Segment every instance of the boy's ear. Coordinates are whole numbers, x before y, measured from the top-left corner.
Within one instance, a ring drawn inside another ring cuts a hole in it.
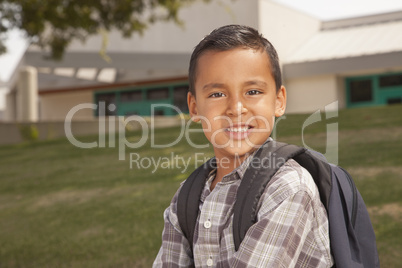
[[[284,86],[281,86],[281,87],[277,93],[276,95],[275,112],[275,116],[278,117],[282,116],[285,112],[286,106],[286,99],[287,95],[286,94],[286,90]]]
[[[187,100],[189,111],[191,118],[192,121],[197,122],[199,121],[197,109],[195,96],[190,92],[188,92],[187,99]]]

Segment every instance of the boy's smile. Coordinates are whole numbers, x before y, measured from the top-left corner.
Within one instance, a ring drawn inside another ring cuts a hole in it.
[[[275,117],[283,115],[286,104],[286,92],[283,86],[277,93],[275,82],[271,72],[269,58],[265,51],[245,48],[237,48],[226,51],[207,51],[199,57],[196,70],[195,90],[196,97],[189,93],[188,102],[190,113],[194,121],[201,121],[206,138],[212,143],[217,161],[227,156],[230,160],[238,157],[242,159],[256,149],[266,141],[272,132]]]

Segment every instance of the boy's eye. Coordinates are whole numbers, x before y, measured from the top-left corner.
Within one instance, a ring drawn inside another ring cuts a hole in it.
[[[250,90],[245,94],[250,95],[255,95],[263,93],[262,92],[258,90],[252,89],[254,90]]]
[[[214,98],[216,98],[226,96],[224,94],[220,92],[215,92],[217,93],[211,93],[213,94],[209,95],[209,97]]]

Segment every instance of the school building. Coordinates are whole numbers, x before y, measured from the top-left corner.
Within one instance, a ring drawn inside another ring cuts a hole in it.
[[[34,47],[28,48],[20,65],[34,66],[35,70],[32,75],[37,75],[38,85],[38,121],[64,120],[69,111],[81,104],[94,104],[77,110],[73,119],[87,120],[106,115],[174,115],[180,112],[187,112],[186,93],[188,87],[187,76],[188,63],[193,47],[208,33],[215,28],[227,24],[245,24],[256,28],[278,48],[283,74],[283,82],[288,91],[288,113],[311,113],[337,101],[339,109],[367,106],[388,105],[402,102],[402,11],[329,21],[323,21],[299,11],[269,0],[249,0],[225,1],[207,3],[197,3],[179,11],[184,24],[182,28],[172,23],[158,23],[152,26],[141,36],[134,36],[130,39],[123,39],[118,32],[109,32],[108,39],[107,56],[111,60],[103,59],[99,56],[102,36],[90,37],[85,44],[74,42],[66,53],[62,61],[56,62],[45,60],[41,51]],[[15,121],[23,108],[19,103],[18,83],[14,84],[7,96],[4,120]]]

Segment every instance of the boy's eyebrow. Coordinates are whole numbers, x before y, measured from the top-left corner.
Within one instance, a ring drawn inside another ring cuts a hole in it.
[[[263,81],[259,80],[251,80],[246,82],[245,81],[244,86],[255,86],[253,85],[257,86],[262,87],[267,87],[267,83]]]
[[[224,88],[226,87],[225,84],[221,83],[209,83],[205,85],[204,85],[202,89],[205,90],[215,88]]]
[[[243,83],[244,86],[252,86],[267,87],[267,83],[263,81],[259,80],[251,80]],[[209,83],[205,85],[204,85],[202,89],[205,90],[215,88],[224,88],[228,87],[224,84],[222,83]]]

